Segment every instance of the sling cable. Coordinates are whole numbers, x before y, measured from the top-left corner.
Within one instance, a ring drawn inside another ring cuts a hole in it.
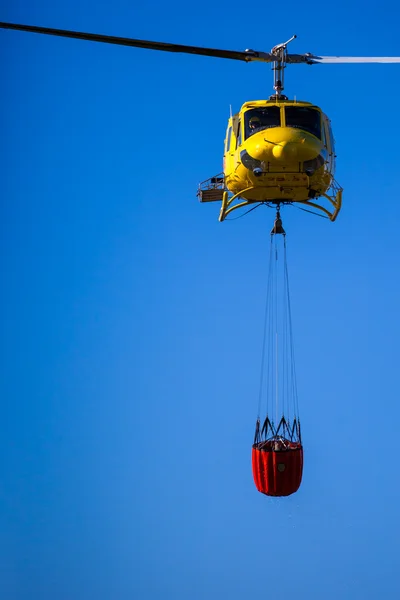
[[[286,233],[283,227],[278,203],[276,217],[271,235],[268,280],[261,364],[258,410],[252,454],[252,463],[253,477],[257,490],[269,496],[287,496],[296,492],[301,484],[303,465],[303,450],[300,425],[293,341],[291,310],[287,261]],[[261,412],[266,417],[261,418]]]

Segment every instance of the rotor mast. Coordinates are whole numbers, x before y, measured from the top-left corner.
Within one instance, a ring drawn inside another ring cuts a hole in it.
[[[278,100],[282,98],[285,99],[287,98],[281,93],[284,89],[284,69],[286,68],[287,56],[287,45],[297,37],[296,35],[293,35],[287,42],[279,44],[272,48],[271,55],[276,58],[273,62],[272,70],[274,71],[274,83],[273,87],[276,93],[270,99],[275,98]]]

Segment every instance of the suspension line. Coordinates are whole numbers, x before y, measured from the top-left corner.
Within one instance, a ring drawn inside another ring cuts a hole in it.
[[[273,418],[275,423],[279,423],[282,417],[290,419],[298,417],[298,404],[296,374],[294,358],[293,331],[287,257],[286,232],[283,227],[278,203],[275,221],[271,233],[269,264],[262,343],[258,403],[258,420],[262,409],[263,397],[266,401],[266,414]],[[282,253],[278,252],[277,236],[283,236]]]

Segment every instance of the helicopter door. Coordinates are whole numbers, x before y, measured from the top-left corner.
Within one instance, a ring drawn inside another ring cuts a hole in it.
[[[228,128],[226,139],[225,151],[225,155],[226,154],[230,152],[231,143],[232,131],[232,126],[231,124]]]
[[[236,114],[232,117],[232,134],[233,132],[231,146],[230,150],[231,156],[233,156],[238,145],[240,145],[240,121],[239,116],[240,115]]]
[[[225,155],[234,156],[235,151],[237,147],[240,129],[240,122],[237,115],[235,115],[229,119],[228,127],[225,140]]]
[[[230,118],[228,123],[228,127],[225,140],[225,148],[223,164],[223,168],[226,175],[233,172],[235,167],[235,159],[236,151],[238,144],[240,144],[239,138],[240,126],[240,121],[237,114]]]
[[[241,146],[242,142],[242,138],[241,123],[240,119],[238,119],[237,126],[237,144],[236,146],[237,148]]]
[[[325,155],[325,168],[330,174],[334,175],[335,163],[335,159],[334,142],[332,130],[330,126],[330,122],[328,117],[324,114],[322,114],[323,125],[322,130],[322,140],[324,144],[326,154]]]
[[[332,175],[333,174],[335,169],[335,157],[336,159],[335,150],[335,142],[332,129],[330,120],[328,119],[327,118],[326,127],[327,125],[328,135],[328,147],[331,170]]]

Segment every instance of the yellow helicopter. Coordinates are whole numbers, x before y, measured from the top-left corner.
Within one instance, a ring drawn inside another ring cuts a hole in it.
[[[224,150],[224,173],[200,184],[198,195],[202,202],[221,200],[220,222],[234,209],[253,203],[281,204],[298,202],[322,211],[334,222],[340,210],[342,201],[342,189],[334,179],[335,158],[334,141],[329,119],[318,107],[307,102],[291,101],[281,94],[276,94],[268,100],[246,102],[241,108],[240,112],[229,119]],[[316,200],[325,199],[333,206],[327,208]]]
[[[277,45],[268,53],[251,50],[234,51],[199,47],[48,28],[19,24],[0,22],[0,28],[17,30],[50,35],[164,51],[178,52],[252,62],[263,62],[272,63],[275,93],[267,100],[257,100],[244,103],[239,112],[229,118],[224,147],[223,172],[201,183],[198,190],[198,196],[201,202],[218,201],[222,203],[219,218],[220,222],[235,209],[253,204],[277,205],[299,203],[318,210],[331,220],[335,220],[341,208],[343,190],[334,178],[336,154],[330,120],[319,107],[309,102],[290,100],[282,93],[284,89],[284,70],[287,64],[350,63],[400,63],[400,57],[340,57],[316,56],[310,53],[300,54],[288,54],[287,46],[296,36],[281,44]]]

